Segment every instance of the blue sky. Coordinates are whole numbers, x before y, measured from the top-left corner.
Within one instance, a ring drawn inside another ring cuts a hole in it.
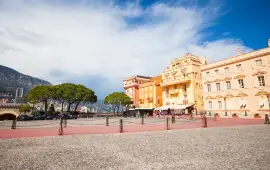
[[[270,6],[270,2],[265,0],[258,1],[250,0],[215,0],[174,0],[162,0],[158,1],[150,0],[123,1],[119,0],[57,0],[53,1],[39,0],[0,0],[0,60],[2,65],[8,66],[26,74],[45,79],[55,84],[66,82],[80,83],[96,91],[100,100],[113,91],[122,91],[122,78],[137,74],[148,76],[159,75],[172,59],[183,56],[187,52],[200,56],[206,56],[210,62],[237,55],[237,48],[241,48],[242,53],[266,47],[270,36],[269,15],[266,7]]]

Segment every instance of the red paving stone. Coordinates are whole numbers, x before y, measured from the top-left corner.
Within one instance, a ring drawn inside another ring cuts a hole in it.
[[[54,136],[58,136],[59,128],[53,127],[51,128],[26,128],[11,130],[13,129],[0,129],[0,139],[16,138],[29,137]],[[115,133],[119,133],[119,126],[115,125],[110,126],[83,126],[71,127],[63,128],[64,135],[87,134],[100,134]],[[235,118],[219,118],[218,121],[213,121],[212,119],[208,119],[207,124],[208,124],[208,128],[213,127],[233,126],[244,125],[250,125],[263,124],[264,120],[262,119]],[[144,132],[149,131],[161,131],[166,129],[165,118],[160,118],[163,119],[164,123],[160,122],[160,123],[151,124],[147,123],[143,125],[137,124],[132,124],[124,125],[124,133]],[[183,119],[176,119],[176,123],[169,125],[171,130],[181,129],[202,128],[202,124],[201,121],[183,122]],[[198,116],[196,119],[200,119]]]

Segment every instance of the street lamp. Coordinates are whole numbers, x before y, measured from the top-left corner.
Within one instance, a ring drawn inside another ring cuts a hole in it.
[[[224,106],[225,112],[225,116],[227,116],[226,101],[226,97],[224,97]]]

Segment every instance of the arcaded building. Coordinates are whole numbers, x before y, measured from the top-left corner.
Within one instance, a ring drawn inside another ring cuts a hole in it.
[[[270,39],[268,42],[268,47],[248,53],[241,53],[239,48],[237,56],[232,57],[205,65],[201,69],[202,73],[204,109],[213,113],[217,113],[222,116],[230,116],[235,114],[241,117],[250,117],[257,114],[262,115],[270,112],[270,46]]]

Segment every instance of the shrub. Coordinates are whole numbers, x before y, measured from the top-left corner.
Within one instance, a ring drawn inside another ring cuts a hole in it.
[[[33,110],[32,113],[33,116],[36,116],[40,114],[41,113],[37,110]]]
[[[255,113],[257,114],[254,114],[254,116],[260,116],[259,113]]]
[[[237,113],[234,113],[233,116],[237,116]]]

